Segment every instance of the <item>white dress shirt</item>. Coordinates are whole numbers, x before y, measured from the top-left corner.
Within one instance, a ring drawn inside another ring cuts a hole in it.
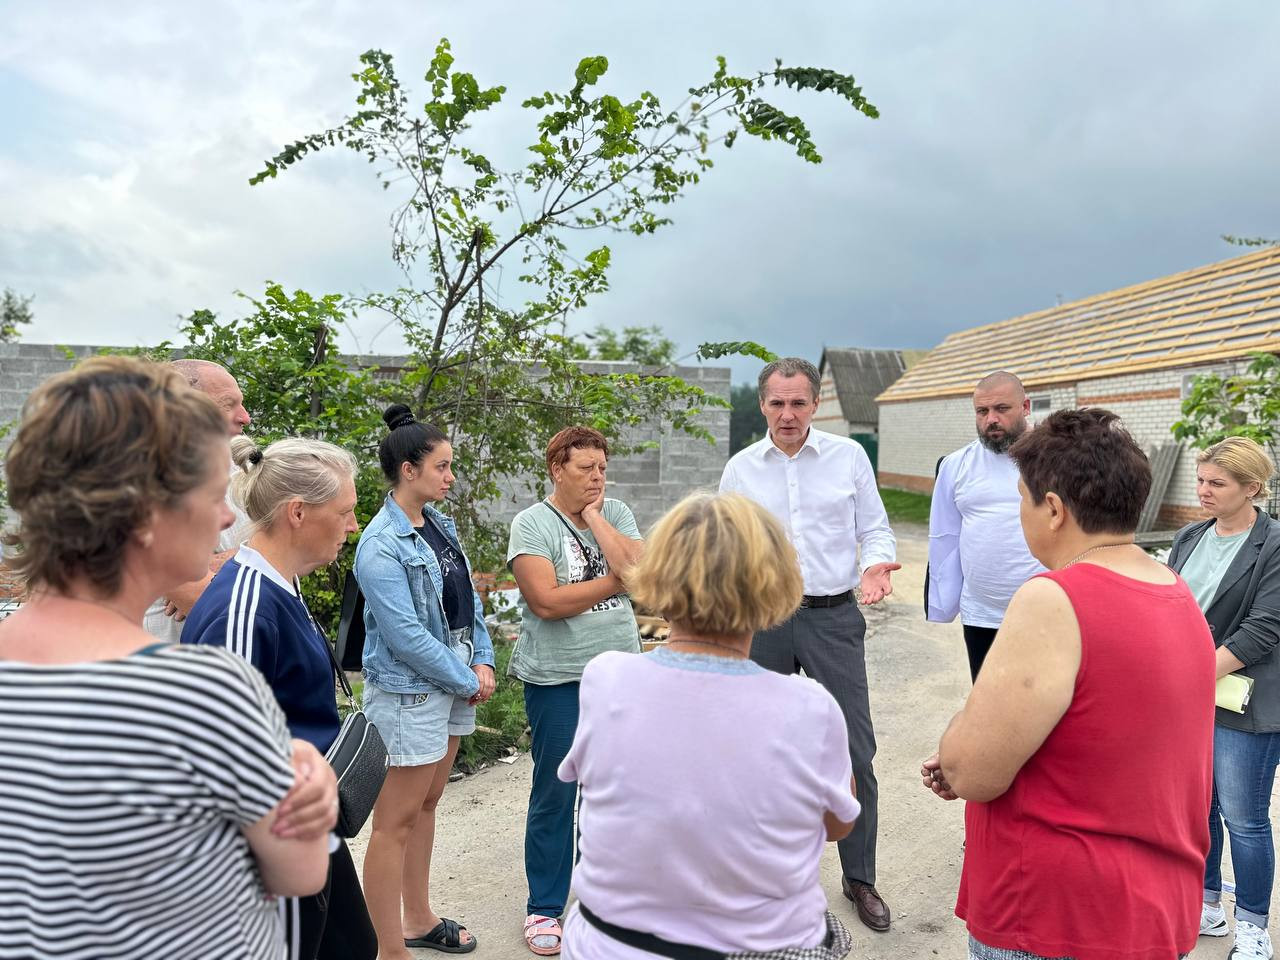
[[[1017,468],[1007,453],[997,454],[976,440],[943,459],[935,484],[930,515],[928,621],[951,622],[958,613],[963,625],[999,628],[1011,597],[1027,579],[1046,570],[1029,552],[1021,527]]]
[[[858,584],[860,572],[875,564],[894,561],[896,542],[877,488],[875,475],[865,451],[856,441],[810,428],[802,449],[789,458],[768,436],[739,452],[726,463],[719,491],[742,493],[770,511],[782,524],[799,557],[806,595],[829,596],[846,592]]]

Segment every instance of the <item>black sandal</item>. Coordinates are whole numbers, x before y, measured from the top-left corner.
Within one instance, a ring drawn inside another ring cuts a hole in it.
[[[454,954],[469,953],[475,949],[477,942],[473,935],[468,943],[463,943],[460,938],[460,931],[467,930],[452,919],[441,919],[439,924],[429,932],[419,937],[403,939],[407,948],[428,948]]]

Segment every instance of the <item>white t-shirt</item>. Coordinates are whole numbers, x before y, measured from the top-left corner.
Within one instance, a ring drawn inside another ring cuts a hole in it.
[[[159,642],[179,644],[184,622],[165,615],[166,598],[160,597],[150,606],[144,615],[143,628]],[[249,537],[252,525],[247,515],[241,507],[232,497],[229,488],[225,500],[235,515],[233,525],[220,533],[215,554],[237,549]],[[233,475],[238,468],[232,465]]]
[[[999,628],[1012,596],[1023,583],[1046,569],[1029,553],[1020,522],[1019,473],[1010,456],[993,452],[977,440],[944,458],[934,487],[930,516],[928,621],[951,622],[958,614],[963,625]]]
[[[851,767],[845,721],[833,697],[813,680],[770,672],[749,661],[659,651],[644,656],[604,652],[586,667],[580,687],[580,717],[573,746],[559,769],[560,778],[581,785],[579,858],[572,884],[579,900],[607,922],[674,941],[727,952],[817,945],[825,939],[827,899],[819,883],[819,864],[826,842],[823,814],[830,811],[844,823],[854,820],[860,808],[850,789]],[[588,924],[573,907],[565,920],[563,960],[652,960],[651,956],[618,943]]]

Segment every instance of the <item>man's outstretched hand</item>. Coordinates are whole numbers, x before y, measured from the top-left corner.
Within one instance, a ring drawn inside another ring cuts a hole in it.
[[[885,562],[870,566],[862,574],[860,585],[861,604],[868,605],[876,603],[892,593],[891,573],[901,569],[901,564]]]

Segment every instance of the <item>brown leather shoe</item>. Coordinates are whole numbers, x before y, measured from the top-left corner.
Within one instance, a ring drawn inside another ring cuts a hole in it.
[[[855,905],[859,918],[864,925],[877,932],[889,931],[891,918],[890,909],[873,886],[861,881],[853,880],[846,876],[842,880],[842,889],[845,897]]]

